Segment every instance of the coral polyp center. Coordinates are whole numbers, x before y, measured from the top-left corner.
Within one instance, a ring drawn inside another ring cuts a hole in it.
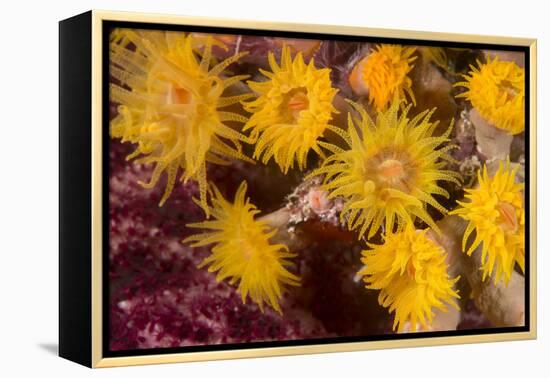
[[[282,104],[281,109],[281,115],[286,118],[287,118],[289,123],[296,123],[300,116],[301,111],[307,109],[309,106],[309,102],[306,90],[302,88],[297,88],[288,93],[285,97]]]
[[[372,238],[384,224],[386,232],[398,231],[418,218],[434,229],[438,230],[434,221],[427,211],[425,206],[429,205],[442,213],[446,213],[446,209],[435,199],[433,195],[449,196],[448,192],[439,186],[439,181],[447,181],[459,184],[457,173],[444,168],[449,158],[447,151],[453,146],[447,145],[451,127],[441,136],[432,135],[438,123],[430,121],[431,112],[426,111],[411,119],[407,118],[408,108],[404,109],[399,116],[400,101],[395,100],[387,111],[379,113],[377,119],[373,121],[362,107],[352,103],[361,118],[354,122],[350,116],[347,132],[340,130],[339,134],[345,141],[348,148],[344,149],[334,146],[326,146],[334,153],[322,162],[322,166],[312,172],[311,176],[324,175],[323,189],[330,191],[329,198],[340,196],[344,198],[344,206],[341,213],[341,220],[352,230],[359,229],[359,239],[369,230],[367,237]]]
[[[501,81],[498,85],[499,92],[500,96],[505,98],[507,100],[512,100],[521,93],[520,88],[518,88],[517,84],[512,83],[510,80],[505,80]]]
[[[251,161],[241,151],[241,142],[249,142],[248,138],[228,125],[228,121],[244,122],[248,119],[239,114],[220,110],[248,98],[248,94],[223,96],[225,90],[247,76],[235,76],[225,79],[221,76],[226,67],[239,59],[244,54],[237,54],[211,67],[213,39],[208,37],[201,49],[193,38],[182,33],[125,30],[117,32],[110,45],[111,59],[110,72],[114,79],[110,89],[111,100],[118,104],[118,115],[111,121],[110,130],[111,136],[136,145],[136,149],[127,159],[137,158],[135,162],[155,165],[149,183],[140,183],[146,188],[154,188],[163,174],[167,175],[165,190],[159,205],[167,200],[179,175],[182,181],[193,180],[199,184],[201,206],[206,210],[206,162],[224,164],[230,159],[236,158]]]
[[[166,97],[166,104],[188,104],[192,102],[193,98],[192,94],[186,89],[181,87],[174,83],[169,83],[167,92]]]
[[[395,181],[399,181],[405,176],[405,171],[402,162],[394,159],[385,160],[378,166],[379,176],[382,180],[394,183]]]
[[[500,215],[498,219],[498,223],[503,230],[514,233],[518,230],[518,219],[514,205],[508,202],[500,202],[497,206]]]
[[[377,187],[396,188],[406,193],[410,192],[411,187],[415,184],[411,182],[417,174],[414,165],[413,167],[404,147],[400,147],[392,150],[379,152],[378,154],[368,158],[365,164],[365,177],[375,181]]]

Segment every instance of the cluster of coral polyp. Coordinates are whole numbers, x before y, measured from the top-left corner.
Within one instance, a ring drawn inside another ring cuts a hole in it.
[[[524,174],[525,168],[525,77],[520,53],[449,48],[125,29],[116,29],[110,37],[110,120],[109,235],[110,348],[116,350],[352,336],[361,337],[392,333],[523,325],[525,246]]]

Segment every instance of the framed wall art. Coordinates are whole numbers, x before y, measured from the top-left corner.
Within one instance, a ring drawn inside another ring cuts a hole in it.
[[[87,366],[98,367],[523,339],[536,338],[536,161],[536,41],[532,39],[462,35],[321,25],[304,25],[93,11],[60,22],[60,356]]]

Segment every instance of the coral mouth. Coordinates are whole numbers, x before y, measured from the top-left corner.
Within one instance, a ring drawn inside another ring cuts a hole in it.
[[[193,95],[187,90],[174,84],[170,84],[167,92],[166,101],[168,105],[177,104],[190,104],[193,99]]]
[[[285,96],[286,98],[282,105],[282,109],[284,113],[288,116],[289,120],[293,121],[293,122],[298,120],[301,111],[307,109],[309,106],[309,100],[305,88],[297,88],[292,90]]]
[[[388,188],[397,189],[409,194],[411,188],[410,181],[415,174],[414,167],[410,164],[410,160],[405,152],[400,149],[396,150],[393,149],[381,151],[369,159],[366,165],[367,176],[374,178],[376,185],[382,188]]]
[[[499,202],[498,207],[499,214],[499,218],[498,222],[502,229],[506,231],[516,232],[518,229],[518,221],[514,205],[507,202]]]
[[[498,88],[499,86],[499,93],[502,95],[500,96],[505,95],[507,100],[513,100],[520,92],[520,91],[513,83],[508,80],[503,80],[499,83]]]
[[[382,162],[378,167],[378,177],[383,181],[389,182],[389,183],[402,180],[406,176],[404,165],[401,161],[393,159],[387,159]]]

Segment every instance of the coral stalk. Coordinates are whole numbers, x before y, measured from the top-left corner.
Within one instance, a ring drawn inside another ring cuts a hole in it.
[[[443,247],[448,255],[453,257],[452,263],[453,269],[460,271],[462,276],[465,277],[471,289],[471,294],[477,307],[494,326],[501,327],[525,326],[525,278],[520,274],[512,270],[508,285],[502,281],[496,283],[483,279],[483,267],[481,247],[477,247],[469,257],[462,252],[462,237],[467,226],[467,221],[456,215],[449,215],[437,223],[443,233],[430,235]]]

